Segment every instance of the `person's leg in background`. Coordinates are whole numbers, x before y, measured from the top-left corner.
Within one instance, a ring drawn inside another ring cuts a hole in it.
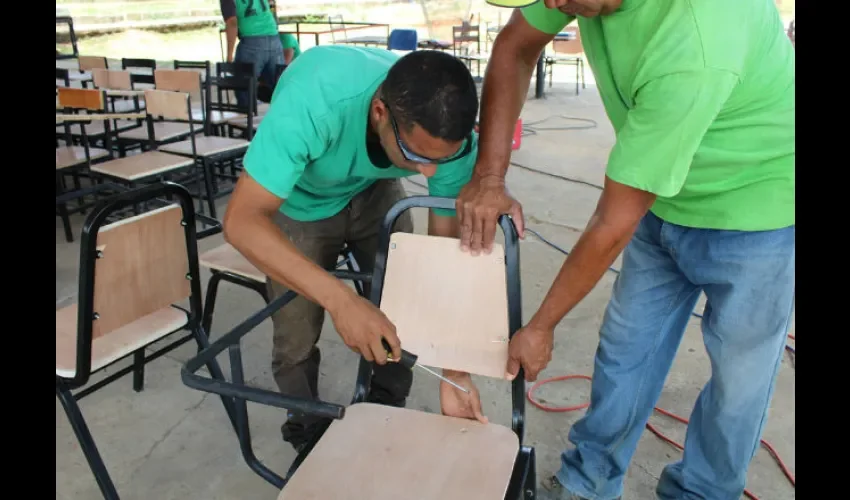
[[[690,278],[703,286],[707,301],[702,323],[704,341],[711,363],[712,375],[698,397],[688,425],[682,460],[664,468],[657,490],[659,498],[674,500],[707,499],[716,500],[739,500],[745,487],[749,465],[759,447],[785,345],[793,310],[795,291],[795,226],[779,230],[759,232],[686,230],[676,249],[680,265]]]
[[[277,65],[284,65],[283,48],[278,36],[265,37],[266,39],[265,44],[264,63],[262,68],[258,74],[258,81],[265,85],[270,90],[269,99],[274,89],[277,82]]]
[[[320,336],[326,312],[320,305],[299,296],[272,315],[273,329],[273,345],[272,370],[275,381],[282,394],[313,400],[319,398],[317,387],[321,354],[316,344]],[[333,269],[343,248],[347,222],[345,214],[338,214],[331,218],[313,222],[295,221],[278,212],[276,220],[281,229],[304,255],[325,269]],[[318,429],[324,422],[318,418],[290,412],[287,421],[282,427],[283,438],[297,449],[309,441],[313,434],[325,429]],[[289,291],[285,286],[267,277],[267,290],[271,301]]]
[[[658,399],[699,294],[699,289],[682,274],[666,246],[666,227],[661,219],[649,212],[644,218],[624,252],[621,271],[615,282],[612,295],[601,326],[592,379],[590,405],[585,415],[572,426],[568,437],[575,447],[562,453],[560,471],[543,484],[559,499],[613,500],[622,495],[624,477],[646,423]]]
[[[383,220],[386,214],[395,203],[407,196],[399,179],[385,179],[377,181],[368,189],[356,197],[350,205],[351,228],[349,240],[355,259],[363,272],[372,273],[378,246],[378,237]],[[387,405],[404,407],[411,388],[413,377],[411,370],[404,368],[397,363],[389,363],[385,365],[375,365],[370,392],[366,401]],[[412,233],[414,228],[411,213],[407,211],[399,216],[393,228],[393,232],[403,232]],[[370,298],[371,286],[367,283],[364,287],[366,298]]]
[[[241,37],[236,47],[234,55],[234,62],[253,64],[254,70],[254,75],[258,76],[265,63],[265,45],[262,37]],[[236,91],[235,94],[237,105],[243,107],[247,105],[248,99],[247,91]]]

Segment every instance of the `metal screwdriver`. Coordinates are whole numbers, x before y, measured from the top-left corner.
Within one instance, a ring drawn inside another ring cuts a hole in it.
[[[397,362],[407,369],[411,369],[415,366],[438,378],[443,381],[464,392],[469,394],[469,390],[458,384],[446,378],[432,370],[420,364],[417,364],[418,356],[403,349],[401,351],[401,359]],[[387,361],[395,361],[392,355],[392,350],[386,339],[382,339],[382,344],[387,352]]]

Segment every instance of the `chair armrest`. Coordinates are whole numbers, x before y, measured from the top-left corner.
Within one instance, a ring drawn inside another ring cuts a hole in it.
[[[198,390],[253,402],[269,406],[292,410],[319,417],[341,419],[344,415],[345,407],[336,404],[288,396],[272,391],[202,376],[196,373],[200,368],[211,362],[224,350],[239,345],[240,339],[268,318],[279,309],[289,303],[298,296],[294,291],[289,292],[269,302],[264,308],[250,316],[244,321],[185,363],[181,370],[181,378],[184,384]],[[371,274],[338,270],[331,273],[341,279],[371,281]]]

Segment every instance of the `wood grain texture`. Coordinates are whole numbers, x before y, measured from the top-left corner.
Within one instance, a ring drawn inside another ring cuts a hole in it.
[[[69,108],[84,109],[96,111],[104,110],[105,106],[104,96],[102,91],[93,89],[82,89],[66,87],[57,87],[58,107],[63,108]]]
[[[190,121],[190,111],[188,103],[189,93],[161,90],[147,89],[144,91],[146,107],[146,111],[151,115],[168,119]]]
[[[98,89],[123,90],[133,90],[131,79],[131,73],[126,70],[111,70],[98,68],[90,70],[94,84]]]
[[[419,362],[424,365],[462,371],[485,376],[505,379],[509,332],[506,275],[503,245],[494,244],[492,254],[475,256],[462,252],[458,239],[405,233],[393,233],[391,240],[380,308],[394,324],[403,348],[419,356]]]
[[[141,179],[169,171],[190,166],[195,162],[192,158],[185,157],[153,150],[149,150],[143,153],[116,159],[92,165],[90,169],[95,172],[131,181]]]
[[[503,500],[508,486],[519,447],[518,438],[509,428],[494,423],[484,424],[474,421],[413,410],[359,402],[348,407],[344,418],[334,421],[279,495],[278,500]]]
[[[99,231],[97,239],[98,247],[102,248],[102,257],[96,260],[94,291],[94,311],[100,317],[93,322],[93,338],[108,334],[172,304],[176,304],[189,297],[188,262],[184,229],[182,225],[182,209],[177,205],[170,205],[140,215],[121,220],[104,227]]]
[[[160,90],[194,93],[199,93],[201,90],[201,75],[193,71],[179,70],[157,69],[154,73],[156,88]]]

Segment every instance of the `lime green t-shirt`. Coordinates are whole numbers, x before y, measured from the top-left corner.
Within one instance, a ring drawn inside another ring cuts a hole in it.
[[[294,50],[292,61],[294,61],[301,53],[300,45],[296,37],[290,33],[280,33],[280,38],[282,46],[285,49],[290,48]]]
[[[583,46],[608,116],[616,132],[616,142],[609,156],[606,175],[615,181],[658,195],[651,211],[668,222],[691,227],[750,231],[783,228],[795,223],[795,54],[773,0],[624,0],[620,9],[611,15],[577,19]],[[542,32],[555,35],[574,19],[539,2],[522,9],[525,20]]]
[[[375,165],[370,157],[366,142],[368,112],[373,95],[399,56],[384,49],[328,45],[314,47],[304,52],[282,75],[273,93],[270,106],[247,151],[244,160],[245,169],[259,184],[278,197],[285,199],[280,210],[292,219],[303,221],[313,221],[330,217],[344,209],[351,199],[379,179],[411,176],[417,173],[389,165]],[[477,136],[470,154],[453,162],[439,165],[436,172],[428,181],[429,195],[455,198],[471,177],[477,152]],[[437,215],[455,216],[454,210],[436,210]]]

